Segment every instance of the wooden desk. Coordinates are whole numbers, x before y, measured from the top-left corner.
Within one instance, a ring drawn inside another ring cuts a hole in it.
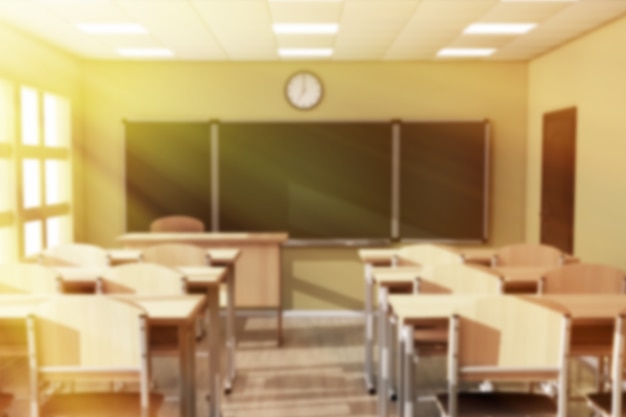
[[[399,360],[398,366],[401,384],[398,388],[398,406],[400,416],[413,416],[414,376],[410,370],[414,353],[414,328],[419,327],[427,327],[440,326],[446,330],[449,318],[461,308],[480,298],[491,297],[499,297],[495,295],[464,295],[452,294],[448,295],[390,295],[387,301],[388,307],[384,315],[390,314],[395,317],[400,329]],[[378,400],[378,417],[387,417],[387,398],[379,393]],[[387,362],[380,369],[389,369],[392,365],[387,354],[386,357]],[[447,330],[443,331],[444,339],[447,339]]]
[[[236,248],[241,250],[235,274],[235,298],[237,306],[243,308],[267,308],[276,309],[277,315],[277,340],[280,345],[282,338],[282,309],[281,290],[282,286],[281,271],[281,256],[282,244],[287,241],[289,236],[285,233],[147,233],[131,233],[123,235],[118,239],[125,248],[142,250],[152,245],[166,243],[183,243],[192,244],[212,249]]]
[[[567,309],[572,318],[571,354],[576,355],[593,355],[602,356],[611,354],[615,319],[626,307],[626,295],[621,294],[583,295],[548,295],[524,296],[524,298],[544,305],[548,308],[555,303]]]
[[[195,416],[196,412],[195,393],[195,344],[193,328],[196,317],[203,311],[206,301],[205,296],[153,296],[115,295],[109,297],[133,304],[146,311],[149,325],[170,325],[178,327],[179,341],[179,364],[181,373],[180,396],[180,411],[183,416]],[[20,320],[25,321],[34,307],[52,297],[95,297],[92,295],[0,295],[0,322],[8,320]],[[217,417],[219,413],[211,415]]]
[[[207,292],[207,299],[209,315],[210,327],[208,334],[209,349],[210,353],[209,358],[209,394],[210,398],[209,409],[209,417],[219,417],[221,408],[221,385],[222,381],[221,372],[221,346],[220,342],[221,334],[221,323],[219,315],[219,302],[220,286],[227,280],[227,269],[220,267],[180,267],[179,269],[186,275],[189,285],[204,288]]]

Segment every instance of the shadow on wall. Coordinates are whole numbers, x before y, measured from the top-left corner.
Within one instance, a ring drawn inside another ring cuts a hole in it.
[[[284,309],[333,309],[362,310],[364,289],[363,274],[363,267],[357,256],[357,249],[353,248],[285,248],[283,252],[283,285],[282,300]]]

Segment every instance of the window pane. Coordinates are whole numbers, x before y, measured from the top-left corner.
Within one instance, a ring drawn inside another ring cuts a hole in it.
[[[56,97],[49,94],[44,94],[44,142],[46,146],[59,146],[59,116],[58,101]]]
[[[36,90],[26,87],[22,87],[21,92],[21,121],[22,143],[26,145],[35,145],[39,144],[39,98]]]
[[[4,228],[0,228],[0,263],[14,262],[17,260],[17,256],[15,244],[15,234],[13,228],[6,227]]]
[[[8,82],[0,79],[0,142],[12,142],[14,134],[14,111],[13,86]]]
[[[70,108],[69,101],[61,97],[50,94],[45,94],[43,99],[44,101],[44,145],[51,147],[55,147],[68,146],[70,142],[71,122]]]
[[[70,183],[68,166],[68,162],[56,160],[45,160],[45,177],[46,199],[46,204],[50,205],[62,203],[69,201],[68,184]]]
[[[24,248],[25,256],[28,256],[36,254],[42,251],[42,221],[32,221],[24,224]]]
[[[0,212],[13,211],[14,209],[14,197],[15,193],[14,184],[15,186],[13,171],[13,161],[8,159],[0,159]]]
[[[40,170],[40,164],[38,159],[26,159],[22,161],[23,189],[23,194],[24,198],[23,203],[24,208],[41,207],[41,193]]]
[[[61,216],[59,217],[48,218],[46,221],[47,243],[48,248],[57,246],[62,243],[66,243],[71,241],[70,237],[71,235],[71,224],[69,216]]]

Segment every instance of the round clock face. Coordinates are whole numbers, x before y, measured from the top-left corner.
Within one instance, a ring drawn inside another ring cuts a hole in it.
[[[304,110],[309,110],[318,105],[322,98],[323,94],[323,88],[320,80],[314,73],[303,71],[296,73],[289,78],[287,82],[285,91],[288,102],[297,109]]]

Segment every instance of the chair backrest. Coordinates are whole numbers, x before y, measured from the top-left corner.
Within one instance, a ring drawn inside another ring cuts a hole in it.
[[[52,270],[43,266],[35,264],[13,263],[15,264],[0,264],[0,293],[5,294],[53,294],[62,292],[62,282],[59,274]]]
[[[539,304],[519,297],[503,295],[499,297],[478,298],[475,303],[463,306],[458,311],[458,369],[473,368],[478,373],[503,369],[537,370],[542,369],[556,371],[564,365],[569,343],[569,316],[567,310],[554,304]]]
[[[86,370],[96,370],[100,368],[132,369],[139,371],[143,365],[142,355],[146,352],[147,342],[145,324],[145,311],[134,305],[102,296],[92,296],[72,295],[54,297],[33,309],[31,318],[33,321],[29,327],[29,345],[32,349],[39,372],[54,372],[56,367],[62,367],[68,372]]]
[[[579,263],[581,264],[569,264],[559,268],[548,271],[539,281],[539,293],[550,294],[617,294],[626,292],[626,274],[622,269],[604,265]]]
[[[398,262],[414,263],[422,266],[459,263],[463,263],[463,259],[462,254],[451,248],[439,245],[429,244],[418,244],[405,247],[399,250],[397,256]]]
[[[49,266],[70,266],[93,267],[106,267],[111,265],[110,258],[107,252],[102,248],[94,245],[81,243],[65,243],[48,249],[41,253],[39,259],[41,264]]]
[[[522,267],[526,266],[541,267],[558,267],[564,264],[564,256],[563,252],[556,248],[551,246],[539,244],[516,244],[503,247],[499,249],[494,253],[493,262],[493,266],[507,266]]]
[[[201,232],[205,231],[205,224],[200,220],[194,217],[179,215],[173,215],[159,218],[153,221],[150,226],[150,232]]]
[[[185,277],[180,272],[164,266],[150,263],[141,263],[137,264],[127,264],[112,268],[106,272],[104,276],[98,279],[97,284],[97,293],[126,293],[146,295],[172,295],[185,294],[187,286]]]
[[[425,266],[419,276],[415,292],[422,293],[444,293],[467,294],[503,294],[504,280],[491,269],[475,265],[459,264],[442,264],[433,266]]]
[[[178,243],[170,243],[166,244],[153,245],[147,248],[142,252],[142,260],[146,262],[150,262],[174,268],[184,266],[205,266],[210,265],[210,261],[208,253],[206,249],[194,245]]]

